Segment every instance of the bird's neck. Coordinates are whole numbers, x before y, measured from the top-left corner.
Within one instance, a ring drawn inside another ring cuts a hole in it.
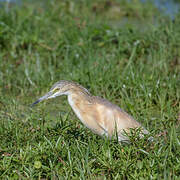
[[[81,92],[71,92],[73,93],[69,93],[68,96],[68,101],[72,108],[76,105],[80,105],[81,103],[81,105],[85,104],[90,103],[91,99],[91,96]]]
[[[86,113],[86,107],[90,102],[91,97],[84,94],[79,93],[77,94],[78,93],[74,94],[76,93],[72,93],[68,95],[68,101],[74,112],[80,120],[84,123],[85,123],[84,121],[83,114]]]

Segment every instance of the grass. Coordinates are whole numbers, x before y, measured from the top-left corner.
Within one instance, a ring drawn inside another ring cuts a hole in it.
[[[12,7],[8,12],[1,9],[0,14],[0,124],[0,179],[7,179],[178,179],[180,172],[180,157],[178,151],[180,144],[179,138],[180,110],[180,31],[179,15],[173,22],[166,17],[159,14],[157,10],[150,3],[143,5],[136,0],[133,4],[126,1],[113,1],[109,4],[105,1],[79,1],[75,3],[71,1],[47,1],[47,4],[25,3],[17,7]],[[73,80],[88,88],[93,95],[104,97],[124,109],[145,126],[155,138],[154,142],[148,144],[146,138],[138,141],[132,139],[131,145],[119,144],[114,140],[109,141],[93,134],[90,130],[86,129],[75,116],[67,102],[65,96],[37,105],[34,109],[28,106],[42,95],[47,92],[54,83],[62,79]],[[128,17],[133,23],[119,23]],[[157,17],[157,22],[154,22],[154,13]]]

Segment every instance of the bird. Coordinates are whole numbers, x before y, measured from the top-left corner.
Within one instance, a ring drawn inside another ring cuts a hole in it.
[[[139,137],[141,138],[145,136],[143,135],[149,134],[149,131],[145,129],[142,125],[126,112],[116,105],[107,100],[97,96],[93,96],[88,90],[76,82],[64,80],[61,80],[54,84],[48,93],[41,97],[31,105],[32,107],[42,101],[49,99],[55,98],[62,95],[66,95],[68,100],[69,104],[73,110],[76,115],[84,125],[97,135],[103,136],[112,139],[115,133],[118,138],[118,142],[129,142],[129,134],[135,129],[140,129]]]

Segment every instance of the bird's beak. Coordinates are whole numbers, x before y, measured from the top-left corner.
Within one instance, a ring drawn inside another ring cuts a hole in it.
[[[31,103],[31,107],[32,107],[38,103],[44,100],[49,99],[54,97],[54,95],[52,91],[49,92],[43,96],[41,97],[36,101],[32,104]]]

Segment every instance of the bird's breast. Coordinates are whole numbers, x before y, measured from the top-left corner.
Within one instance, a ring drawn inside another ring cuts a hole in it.
[[[82,97],[70,96],[69,94],[68,99],[68,101],[74,112],[81,121],[86,127],[90,129],[95,133],[101,135],[103,133],[100,127],[99,127],[97,122],[98,122],[99,117],[95,107],[94,104],[90,104],[87,100]]]

